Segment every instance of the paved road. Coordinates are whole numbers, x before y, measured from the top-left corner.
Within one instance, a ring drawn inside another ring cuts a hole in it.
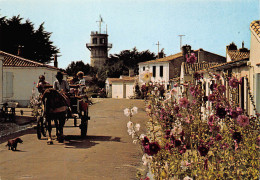
[[[13,135],[7,138],[11,138],[19,136],[23,139],[24,143],[18,145],[18,151],[13,152],[5,147],[7,139],[0,139],[0,180],[26,179],[41,180],[56,180],[60,179],[69,180],[79,180],[84,179],[88,180],[111,179],[135,179],[137,170],[144,169],[141,160],[142,154],[139,146],[132,143],[132,139],[127,133],[126,123],[128,122],[128,118],[123,113],[123,109],[132,105],[139,107],[139,112],[132,120],[140,123],[144,132],[144,124],[147,118],[144,111],[144,103],[142,100],[108,99],[102,99],[90,107],[90,114],[91,120],[89,121],[88,136],[84,139],[80,138],[80,128],[72,126],[73,122],[72,120],[67,121],[64,131],[67,140],[63,143],[54,142],[54,145],[47,145],[47,139],[38,140],[35,133],[35,128],[22,133]]]

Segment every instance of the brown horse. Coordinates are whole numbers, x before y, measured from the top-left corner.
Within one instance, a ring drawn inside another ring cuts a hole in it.
[[[52,128],[51,121],[54,120],[56,128],[57,141],[62,142],[64,141],[63,130],[63,128],[65,123],[67,110],[67,103],[63,95],[54,89],[50,88],[46,90],[45,91],[42,97],[42,101],[44,104],[44,113],[46,117],[48,134],[49,134],[48,141],[47,143],[49,144],[53,144],[51,133]]]

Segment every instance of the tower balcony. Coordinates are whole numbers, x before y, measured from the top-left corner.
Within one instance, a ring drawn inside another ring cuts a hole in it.
[[[90,49],[94,47],[107,47],[108,49],[112,48],[112,44],[111,43],[103,44],[96,44],[90,43],[86,43],[86,47],[89,49]]]

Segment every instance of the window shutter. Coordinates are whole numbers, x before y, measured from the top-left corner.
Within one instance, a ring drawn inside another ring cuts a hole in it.
[[[5,98],[9,98],[13,96],[13,73],[11,72],[4,72],[3,75],[3,97]]]

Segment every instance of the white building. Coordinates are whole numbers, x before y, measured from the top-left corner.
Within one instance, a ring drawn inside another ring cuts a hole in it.
[[[176,54],[161,58],[149,61],[139,63],[139,80],[140,84],[143,84],[142,78],[142,74],[149,72],[152,74],[151,80],[152,82],[156,82],[162,84],[164,84],[168,90],[170,78],[171,79],[180,77],[181,70],[181,66],[183,62],[186,62],[185,56],[188,52],[187,51],[187,47],[190,48],[188,53],[194,53],[197,58],[197,62],[200,63],[206,62],[207,63],[222,63],[226,61],[226,58],[222,56],[206,51],[202,49],[195,50],[193,51],[190,46],[187,45],[182,47],[182,52]]]
[[[106,87],[107,97],[118,98],[127,98],[127,99],[131,98],[135,95],[134,90],[135,92],[135,85],[138,80],[138,77],[120,76],[120,78],[107,78],[106,83]]]
[[[19,103],[18,106],[25,107],[29,105],[29,102],[32,95],[32,89],[36,87],[36,83],[37,83],[40,75],[45,75],[46,80],[52,85],[56,78],[55,76],[60,69],[52,66],[47,65],[30,60],[17,56],[1,51],[0,50],[0,55],[4,57],[3,60],[3,102],[15,101]]]

